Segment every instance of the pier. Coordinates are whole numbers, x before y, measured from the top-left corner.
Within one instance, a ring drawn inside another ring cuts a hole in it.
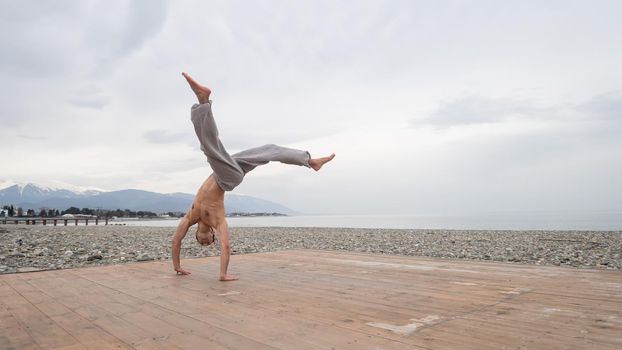
[[[109,218],[107,217],[102,218],[98,217],[93,217],[85,218],[87,217],[74,218],[52,217],[54,218],[32,217],[19,217],[15,218],[11,217],[12,218],[1,218],[0,223],[5,225],[8,224],[12,224],[19,225],[17,224],[36,225],[38,224],[43,225],[47,225],[49,224],[54,226],[61,225],[67,226],[67,225],[72,223],[76,226],[81,222],[88,226],[90,222],[98,226],[101,221],[104,225],[108,225]]]

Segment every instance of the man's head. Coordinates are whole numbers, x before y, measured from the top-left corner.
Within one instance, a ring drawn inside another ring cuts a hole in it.
[[[213,228],[211,226],[203,224],[204,223],[200,222],[199,221],[195,236],[198,243],[203,246],[207,246],[213,243],[215,239],[215,236]]]

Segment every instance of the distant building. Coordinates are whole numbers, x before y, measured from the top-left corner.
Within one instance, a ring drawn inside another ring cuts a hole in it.
[[[0,217],[8,217],[9,215],[9,210],[7,209],[0,209]]]
[[[65,219],[94,219],[98,217],[96,215],[80,214],[65,214],[61,216],[61,217]]]
[[[76,218],[84,219],[97,218],[97,216],[96,215],[82,214],[74,214],[73,216]]]

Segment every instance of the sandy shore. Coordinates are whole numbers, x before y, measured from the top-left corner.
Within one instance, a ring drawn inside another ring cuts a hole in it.
[[[514,263],[569,266],[583,268],[622,269],[622,232],[564,231],[479,231],[431,230],[351,229],[343,228],[231,228],[231,243],[233,254],[239,254],[301,248],[337,250],[459,259],[489,260]],[[0,225],[0,273],[8,273],[126,263],[155,260],[170,260],[170,240],[175,228],[111,226],[70,226],[64,227],[12,225]],[[194,241],[194,229],[191,230],[182,245],[182,258],[200,257],[218,255],[218,246],[202,247]]]

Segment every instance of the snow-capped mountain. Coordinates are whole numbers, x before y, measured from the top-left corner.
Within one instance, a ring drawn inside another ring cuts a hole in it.
[[[72,189],[54,188],[30,183],[24,184],[17,184],[17,183],[3,188],[0,192],[0,202],[8,200],[18,200],[22,202],[36,202],[51,198],[72,198],[96,195],[103,191],[85,189],[85,190]]]
[[[72,206],[80,208],[121,209],[139,210],[159,212],[185,212],[191,204],[194,194],[176,193],[165,194],[133,189],[114,191],[103,191],[94,189],[64,188],[55,188],[31,183],[21,184],[8,181],[0,181],[0,208],[4,205],[12,205],[26,209],[50,208],[63,210]],[[225,212],[264,212],[269,213],[276,212],[284,214],[295,214],[293,210],[279,204],[257,198],[231,194],[226,194],[225,199]]]
[[[105,190],[99,189],[92,187],[81,187],[57,181],[50,181],[44,184],[38,183],[39,184],[17,182],[10,180],[6,180],[0,179],[0,190],[12,187],[16,187],[16,190],[21,193],[26,192],[46,194],[44,193],[65,192],[69,192],[78,195],[92,195],[101,192],[105,192]]]

